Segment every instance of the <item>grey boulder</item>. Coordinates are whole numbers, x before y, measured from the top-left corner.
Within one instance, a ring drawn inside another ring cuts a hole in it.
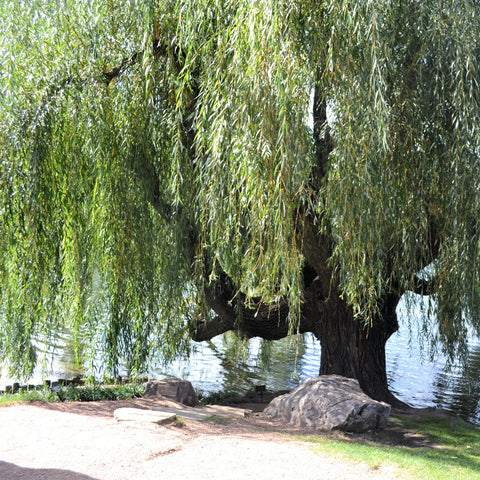
[[[191,382],[185,380],[175,379],[165,379],[163,380],[151,380],[146,383],[144,397],[164,396],[165,397],[171,398],[185,405],[193,407],[197,406],[199,403],[198,398]]]
[[[290,393],[274,398],[264,411],[265,415],[302,427],[331,430],[336,429],[352,432],[363,432],[383,429],[387,424],[391,408],[388,404],[376,401],[367,396],[361,389],[357,380],[335,375],[325,375],[309,378]]]

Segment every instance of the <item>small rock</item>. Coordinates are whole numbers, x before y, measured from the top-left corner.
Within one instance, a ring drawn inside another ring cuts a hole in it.
[[[326,375],[310,378],[288,394],[275,398],[263,412],[267,415],[303,427],[332,430],[337,429],[352,432],[363,432],[385,428],[390,414],[391,405],[373,400],[361,390],[357,380],[351,379],[336,375]]]
[[[77,375],[70,379],[72,385],[78,385],[76,386],[84,384],[83,383],[83,379],[78,375]]]
[[[177,401],[185,405],[194,407],[199,404],[198,398],[191,382],[178,379],[167,379],[163,380],[154,380],[146,383],[144,397],[150,397],[159,395],[175,399]]]

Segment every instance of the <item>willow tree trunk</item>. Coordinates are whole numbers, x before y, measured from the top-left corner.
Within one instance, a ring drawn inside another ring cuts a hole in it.
[[[407,406],[391,393],[388,387],[386,371],[385,345],[390,336],[398,330],[396,308],[401,296],[397,287],[392,284],[392,293],[385,293],[378,303],[378,315],[368,326],[360,319],[355,319],[352,308],[348,305],[329,265],[331,250],[329,238],[319,233],[314,227],[313,222],[306,222],[304,234],[304,251],[307,262],[304,270],[305,295],[302,310],[301,331],[311,331],[321,343],[320,374],[337,374],[358,380],[363,391],[374,399],[387,402],[393,406]]]
[[[405,405],[390,392],[387,381],[385,347],[387,340],[398,328],[396,316],[387,316],[385,311],[383,316],[375,318],[371,325],[367,326],[360,320],[354,319],[352,310],[343,303],[339,303],[337,314],[323,319],[319,324],[315,333],[321,344],[320,375],[327,374],[336,374],[357,379],[363,391],[376,400],[384,401],[394,406],[401,406]]]

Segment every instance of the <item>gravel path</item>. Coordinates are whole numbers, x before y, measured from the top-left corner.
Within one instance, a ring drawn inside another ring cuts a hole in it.
[[[314,451],[309,444],[301,441],[301,432],[285,425],[277,424],[259,414],[246,419],[217,424],[209,422],[188,422],[185,426],[144,424],[114,421],[113,412],[118,407],[148,408],[162,406],[174,406],[167,402],[141,399],[131,401],[51,404],[39,403],[0,408],[0,479],[38,479],[125,480],[130,479],[195,480],[232,480],[250,478],[266,480],[274,479],[331,480],[399,479],[399,474],[393,466],[373,470],[363,463],[345,462]],[[287,437],[283,432],[291,433]]]

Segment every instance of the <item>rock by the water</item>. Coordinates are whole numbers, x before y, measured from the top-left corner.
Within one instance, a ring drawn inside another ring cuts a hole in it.
[[[159,395],[175,399],[177,401],[185,405],[194,407],[199,404],[198,398],[191,382],[185,380],[175,379],[165,379],[163,380],[153,380],[146,383],[144,397],[150,397]]]
[[[388,404],[376,401],[367,396],[361,389],[357,380],[335,375],[326,375],[308,379],[289,393],[275,398],[263,412],[267,415],[291,423],[298,426],[316,429],[337,429],[352,432],[363,432],[385,428],[389,417],[391,408]]]

